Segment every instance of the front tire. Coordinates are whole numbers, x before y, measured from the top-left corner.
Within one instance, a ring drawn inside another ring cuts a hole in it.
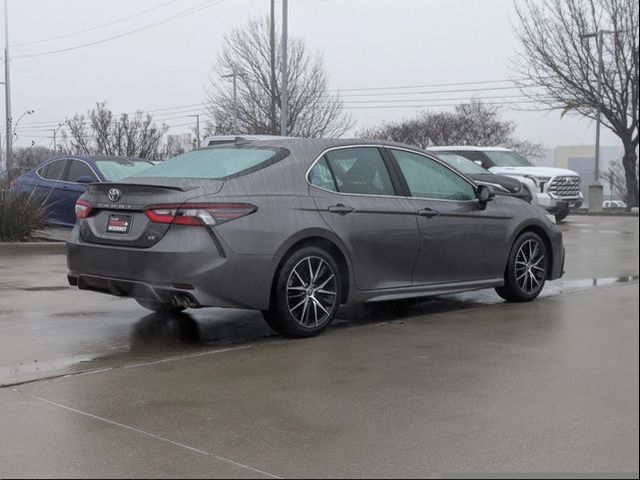
[[[499,296],[510,302],[527,302],[537,298],[544,286],[548,273],[550,263],[547,248],[540,236],[533,232],[525,232],[517,238],[512,248],[505,273],[505,285],[495,289]]]
[[[262,312],[266,322],[275,330],[284,336],[298,338],[315,336],[324,330],[333,320],[339,305],[342,292],[342,281],[337,264],[330,254],[318,247],[310,246],[294,252],[285,262],[277,275],[271,301],[271,309]]]
[[[569,215],[570,211],[568,208],[557,212],[554,216],[557,224],[561,222]]]
[[[168,303],[160,302],[148,299],[136,298],[137,303],[141,306],[146,309],[157,313],[166,314],[173,314],[181,312],[185,310],[185,307],[180,307],[174,306]]]

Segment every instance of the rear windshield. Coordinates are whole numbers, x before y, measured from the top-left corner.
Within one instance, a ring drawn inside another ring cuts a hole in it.
[[[486,170],[474,162],[460,155],[454,153],[444,152],[437,152],[437,156],[446,163],[450,166],[465,174],[483,174],[488,173]]]
[[[268,148],[244,148],[232,147],[226,148],[219,147],[215,148],[198,150],[185,153],[169,159],[153,167],[149,170],[139,173],[135,177],[159,178],[223,179],[233,176],[237,176],[257,170],[286,156],[286,151],[282,149]]]
[[[103,175],[107,181],[118,181],[134,175],[153,167],[152,163],[145,161],[141,161],[120,159],[118,160],[96,160],[97,167]]]
[[[503,167],[513,166],[514,167],[523,167],[529,166],[533,165],[524,158],[524,157],[517,153],[512,151],[484,151],[484,152],[496,166]]]

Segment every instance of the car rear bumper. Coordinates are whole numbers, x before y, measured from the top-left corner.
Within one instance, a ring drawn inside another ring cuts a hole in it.
[[[261,255],[236,255],[218,241],[218,245],[206,228],[182,227],[172,227],[160,242],[149,248],[124,247],[88,243],[81,240],[76,227],[67,243],[68,283],[82,289],[122,296],[142,298],[172,303],[176,298],[183,302],[188,302],[190,307],[210,306],[263,309],[268,308],[273,274],[277,265],[277,257]]]

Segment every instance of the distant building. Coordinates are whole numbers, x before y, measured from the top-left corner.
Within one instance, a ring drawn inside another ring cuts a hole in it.
[[[167,134],[166,140],[169,151],[177,153],[181,153],[189,151],[193,149],[194,147],[192,136],[190,133],[185,133],[183,134]]]

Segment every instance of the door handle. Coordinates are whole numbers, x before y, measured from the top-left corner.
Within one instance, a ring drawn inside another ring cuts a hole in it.
[[[418,215],[428,218],[431,218],[439,215],[441,213],[437,211],[432,209],[427,208],[417,211]]]
[[[353,212],[354,208],[353,207],[349,207],[342,204],[338,204],[333,206],[328,207],[328,211],[332,213],[336,213],[341,215],[345,215]]]

